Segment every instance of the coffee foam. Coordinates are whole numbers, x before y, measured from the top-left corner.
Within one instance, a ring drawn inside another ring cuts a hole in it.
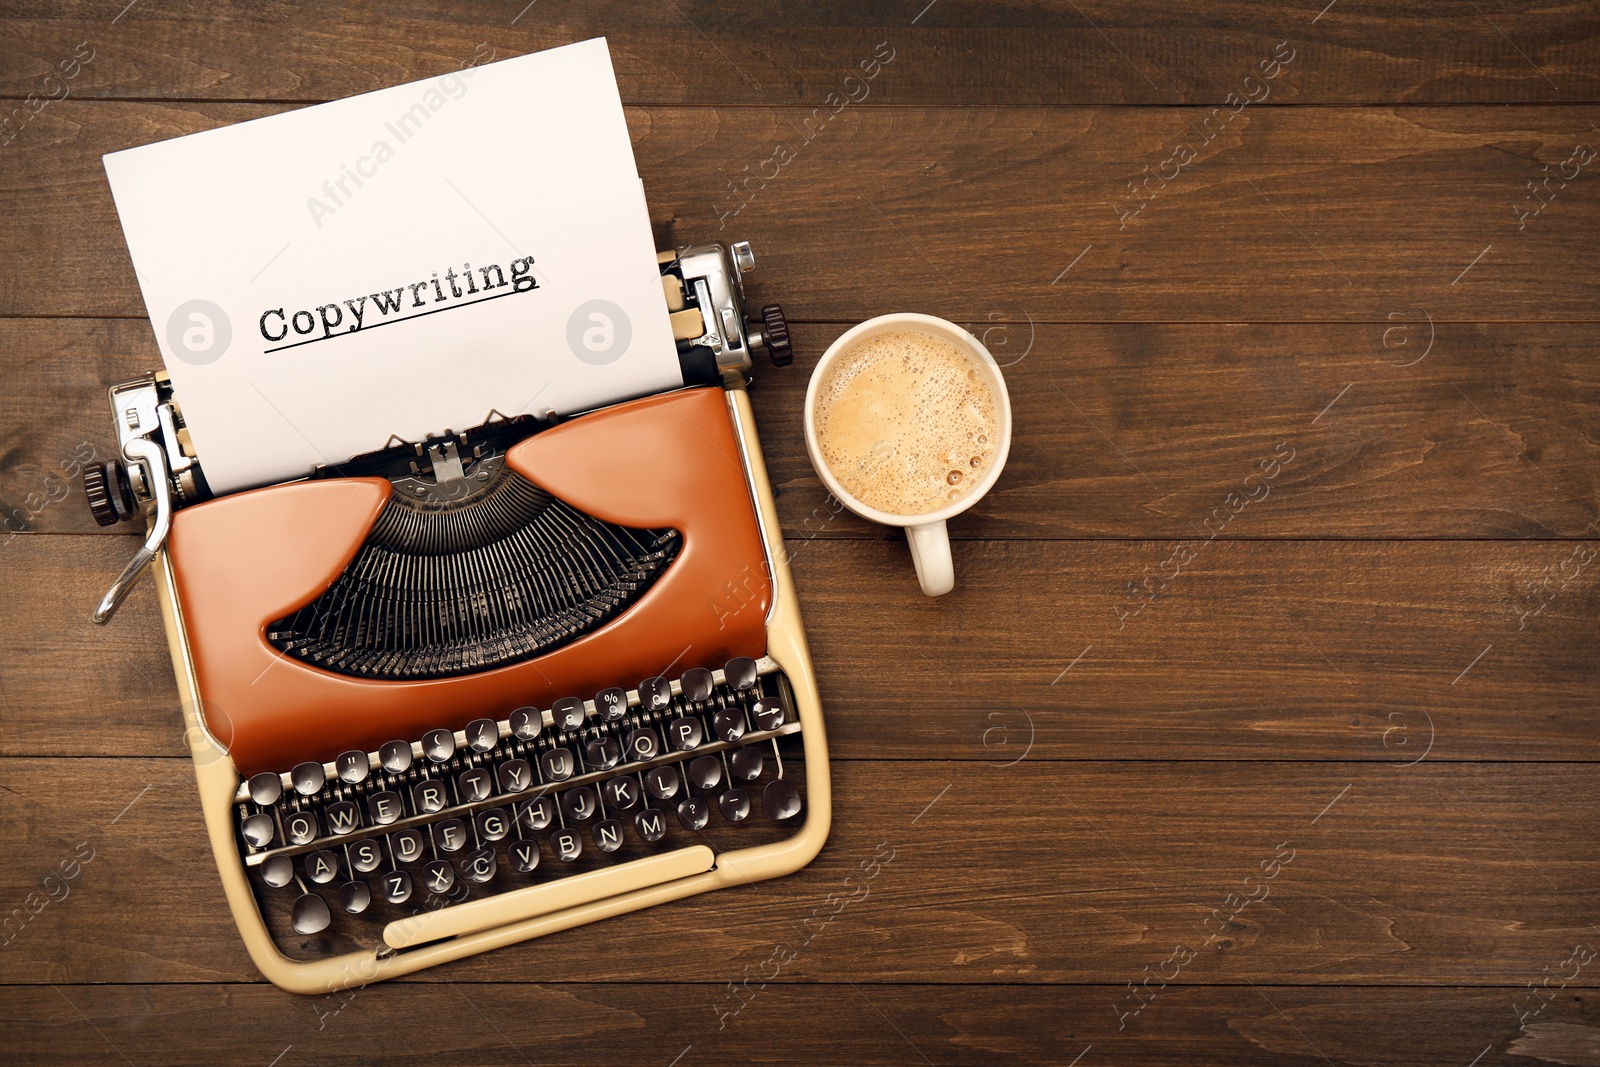
[[[818,447],[826,466],[847,492],[871,508],[898,516],[915,516],[941,510],[965,496],[989,473],[997,446],[996,396],[972,355],[945,338],[912,330],[881,333],[858,341],[837,356],[819,384],[813,414]]]

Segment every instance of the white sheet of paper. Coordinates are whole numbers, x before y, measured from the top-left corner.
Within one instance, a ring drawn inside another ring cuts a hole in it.
[[[574,412],[683,384],[662,292],[649,221],[606,43],[601,38],[108,155],[105,164],[150,319],[207,479],[218,494],[285,480],[384,446],[392,434],[408,441],[482,424],[490,413]]]

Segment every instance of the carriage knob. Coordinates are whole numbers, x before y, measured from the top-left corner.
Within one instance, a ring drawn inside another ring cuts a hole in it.
[[[767,353],[774,366],[783,367],[790,365],[793,360],[793,351],[787,323],[780,305],[773,304],[765,306],[762,310],[762,336]]]
[[[99,526],[111,526],[130,518],[133,513],[133,503],[126,477],[120,462],[110,461],[105,463],[92,464],[84,468],[82,476],[85,493],[93,517]]]

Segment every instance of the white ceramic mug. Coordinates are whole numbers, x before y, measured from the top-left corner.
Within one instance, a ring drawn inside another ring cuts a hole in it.
[[[927,596],[940,596],[954,587],[953,563],[946,522],[972,507],[989,491],[1004,467],[1011,443],[1012,419],[1008,392],[997,362],[980,341],[966,330],[944,319],[916,313],[896,313],[877,317],[856,325],[833,342],[813,370],[805,400],[804,427],[808,454],[822,482],[841,503],[862,517],[883,525],[904,527],[921,589]],[[868,506],[846,490],[828,468],[821,455],[816,432],[815,405],[819,384],[836,358],[861,340],[892,331],[922,332],[951,342],[968,355],[983,375],[995,399],[997,449],[994,458],[983,478],[959,499],[942,509],[913,516],[894,515]]]

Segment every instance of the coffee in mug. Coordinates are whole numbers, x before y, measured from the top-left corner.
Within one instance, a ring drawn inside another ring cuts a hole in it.
[[[869,507],[896,516],[920,516],[953,505],[983,481],[996,457],[998,445],[996,399],[987,379],[969,354],[947,339],[917,330],[895,330],[862,338],[837,356],[818,385],[814,411],[816,439],[824,462],[847,491]]]
[[[865,519],[904,529],[921,589],[929,596],[940,596],[954,588],[954,567],[946,522],[975,505],[995,483],[1008,457],[1012,428],[1009,394],[997,363],[978,338],[954,323],[926,314],[897,312],[855,325],[834,341],[813,370],[805,402],[806,448],[821,481],[842,504]]]

